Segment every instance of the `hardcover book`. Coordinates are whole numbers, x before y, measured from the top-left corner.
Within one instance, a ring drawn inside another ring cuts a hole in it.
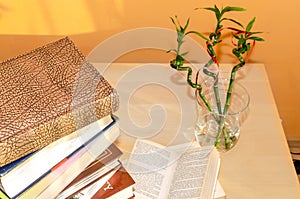
[[[1,178],[1,177],[8,173],[10,171],[17,167],[19,165],[26,160],[35,154],[38,151],[34,151],[36,152],[33,152],[22,157],[12,162],[1,167],[0,168],[0,180]]]
[[[115,90],[105,79],[85,58],[70,39],[66,37],[19,56],[7,60],[0,63],[0,167],[20,158],[45,146],[99,119],[112,113],[118,109],[118,96]]]
[[[79,192],[72,196],[67,198],[68,199],[80,199],[89,198],[93,199],[104,198],[110,199],[131,198],[133,195],[133,191],[135,183],[135,182],[131,176],[127,171],[123,165],[121,164],[118,168],[114,169],[114,170],[109,176],[109,174],[101,178],[97,181]],[[105,180],[106,176],[110,177],[106,179]]]
[[[133,190],[135,183],[135,182],[131,176],[123,166],[105,183],[105,185],[100,188],[92,198],[92,199],[105,198],[115,199],[122,198],[129,198],[133,196]]]

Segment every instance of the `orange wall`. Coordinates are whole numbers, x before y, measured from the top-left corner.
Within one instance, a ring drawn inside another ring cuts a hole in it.
[[[191,16],[191,26],[201,32],[211,31],[213,26],[212,14],[204,11],[194,11],[193,8],[217,5],[228,5],[245,7],[247,11],[237,15],[245,24],[254,16],[258,17],[254,29],[266,32],[262,35],[266,41],[257,45],[252,57],[251,62],[263,62],[266,66],[267,70],[286,134],[289,137],[300,137],[298,117],[300,110],[298,103],[300,99],[299,68],[297,61],[298,52],[300,41],[298,37],[300,13],[300,3],[296,0],[287,0],[282,5],[270,0],[261,1],[237,0],[226,1],[206,0],[190,0],[186,1],[172,0],[157,1],[149,0],[74,0],[67,1],[54,0],[46,0],[8,1],[0,0],[0,61],[27,51],[68,35],[86,55],[98,44],[113,35],[133,28],[150,27],[160,27],[174,29],[168,17],[176,14],[183,20]],[[171,56],[149,50],[140,52],[134,52],[121,57],[116,61],[133,62],[137,61],[150,62],[168,62]],[[231,57],[224,55],[220,61],[224,62],[233,62]],[[225,45],[221,50],[227,50]]]

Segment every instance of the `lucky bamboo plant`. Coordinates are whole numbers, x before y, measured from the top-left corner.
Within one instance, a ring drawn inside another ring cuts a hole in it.
[[[209,111],[213,112],[213,107],[202,92],[202,87],[198,80],[199,70],[197,73],[195,81],[192,81],[192,76],[193,70],[190,66],[185,66],[185,60],[184,56],[189,52],[181,52],[181,48],[184,41],[185,36],[190,35],[195,35],[200,37],[205,40],[206,48],[209,55],[210,59],[204,66],[202,70],[204,74],[213,79],[214,83],[213,88],[217,104],[217,113],[219,114],[226,115],[230,104],[232,91],[237,71],[244,66],[255,45],[256,41],[263,41],[263,38],[256,36],[259,32],[251,32],[253,26],[255,21],[255,17],[244,27],[241,23],[234,19],[225,17],[225,14],[234,11],[240,12],[246,10],[244,8],[227,6],[220,9],[216,5],[213,7],[202,8],[205,10],[211,11],[214,13],[216,20],[216,29],[207,36],[197,31],[192,30],[188,30],[190,19],[187,20],[185,25],[183,27],[180,23],[176,15],[175,18],[171,18],[172,23],[175,25],[177,33],[177,49],[172,49],[167,52],[173,51],[176,55],[176,58],[170,62],[171,67],[180,71],[187,71],[187,81],[189,85],[197,90],[200,97]],[[230,31],[232,35],[232,45],[233,43],[232,54],[238,59],[238,63],[232,68],[224,107],[221,107],[221,104],[219,96],[218,83],[218,73],[210,69],[213,63],[219,67],[218,57],[215,50],[216,45],[222,42],[221,36],[224,31]],[[220,143],[220,138],[222,133],[225,140],[225,147],[230,149],[230,141],[225,126],[223,125],[224,121],[224,117],[216,118],[221,125],[220,126],[214,146],[218,147]],[[234,27],[225,27],[222,23],[226,21],[230,22]]]

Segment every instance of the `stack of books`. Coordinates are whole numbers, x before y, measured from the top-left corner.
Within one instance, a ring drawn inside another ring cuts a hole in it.
[[[133,187],[135,184],[135,182],[131,176],[124,167],[122,163],[118,159],[122,153],[113,143],[112,145],[79,175],[55,198],[62,199],[66,198],[70,199],[85,198],[91,198],[95,199],[104,198],[116,199],[133,197]]]
[[[113,143],[119,137],[118,118],[113,114],[118,108],[118,96],[115,90],[105,79],[85,58],[70,39],[66,37],[32,51],[0,63],[0,174],[1,188],[0,198],[82,198],[103,198],[101,197],[120,198],[132,197],[133,193],[132,189],[134,182],[119,160],[122,153]]]

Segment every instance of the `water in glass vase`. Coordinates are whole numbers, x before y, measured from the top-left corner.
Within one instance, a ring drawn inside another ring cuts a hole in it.
[[[244,87],[237,83],[234,86],[231,96],[230,104],[228,110],[225,114],[222,114],[226,100],[228,83],[229,81],[225,79],[219,79],[218,84],[218,90],[213,89],[213,83],[207,82],[208,81],[203,82],[203,88],[202,93],[205,97],[205,98],[211,106],[211,112],[207,107],[203,100],[199,95],[198,91],[194,94],[196,95],[197,113],[197,120],[195,126],[195,136],[197,140],[201,146],[210,145],[215,145],[219,151],[227,151],[237,144],[240,134],[240,126],[242,122],[245,118],[249,104],[250,99],[249,95],[247,91]],[[216,95],[218,95],[219,101],[217,104]]]

